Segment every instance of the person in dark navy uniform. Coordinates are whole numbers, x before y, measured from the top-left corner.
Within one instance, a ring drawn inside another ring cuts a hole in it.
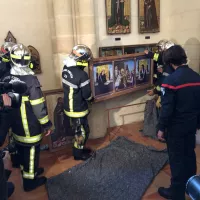
[[[199,74],[193,71],[187,64],[187,57],[183,47],[176,45],[170,48],[164,53],[163,58],[165,64],[170,65],[175,69],[174,73],[167,77],[165,79],[161,86],[162,95],[161,98],[161,109],[158,127],[158,138],[161,140],[166,140],[168,150],[169,160],[171,171],[171,185],[168,189],[162,187],[158,189],[159,194],[166,199],[179,200],[185,200],[185,189],[187,180],[192,176],[196,174],[196,157],[194,149],[195,149],[195,140],[196,130],[200,128],[200,78]],[[167,128],[167,135],[163,134]]]

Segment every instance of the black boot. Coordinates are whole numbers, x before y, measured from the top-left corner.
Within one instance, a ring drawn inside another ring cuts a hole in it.
[[[44,168],[38,168],[36,174],[36,176],[39,176],[44,173]]]
[[[172,191],[171,187],[168,188],[160,187],[158,190],[159,195],[166,199],[170,200],[171,198],[172,200]]]
[[[13,194],[15,188],[13,183],[11,182],[7,182],[8,198]]]
[[[14,168],[20,168],[19,155],[15,153],[11,153],[10,155],[13,169]]]
[[[83,153],[90,154],[94,151],[93,150],[89,148],[84,148],[83,151]]]
[[[5,169],[5,172],[6,180],[8,180],[10,176],[12,171]]]
[[[33,179],[23,179],[23,183],[24,191],[28,192],[33,190],[36,189],[36,188],[41,186],[45,184],[47,180],[47,178],[43,176],[44,177],[39,177],[32,180]]]
[[[83,149],[81,149],[73,148],[74,161],[75,160],[83,160],[84,161],[90,158],[91,156],[91,154],[89,153],[85,153]]]

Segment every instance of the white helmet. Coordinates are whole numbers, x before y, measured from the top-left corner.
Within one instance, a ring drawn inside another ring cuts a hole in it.
[[[167,41],[165,44],[164,51],[168,50],[169,48],[175,45],[172,41]]]
[[[11,62],[16,66],[21,68],[28,67],[30,63],[31,59],[31,53],[29,49],[25,46],[22,44],[18,44],[14,45],[11,49],[10,54]]]
[[[8,60],[9,63],[10,55],[11,48],[16,44],[12,42],[6,42],[1,46],[0,53],[0,57],[2,57],[4,59]]]
[[[71,58],[75,60],[75,61],[86,62],[90,61],[93,57],[92,53],[90,49],[90,48],[85,45],[81,44],[77,44],[79,45],[74,46],[70,55],[68,56]]]

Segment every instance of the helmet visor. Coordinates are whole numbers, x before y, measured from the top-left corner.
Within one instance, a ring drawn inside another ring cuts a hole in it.
[[[31,57],[29,56],[23,56],[23,57],[12,54],[11,55],[11,61],[12,61],[14,65],[21,67],[27,67],[30,63]]]

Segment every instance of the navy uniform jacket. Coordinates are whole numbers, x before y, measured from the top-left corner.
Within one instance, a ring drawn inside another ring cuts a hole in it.
[[[77,118],[83,117],[89,114],[88,106],[88,102],[92,99],[92,93],[90,85],[90,80],[87,73],[78,66],[69,66],[71,67],[64,66],[62,74],[62,79],[64,91],[64,111],[65,113],[68,117]]]
[[[196,133],[196,129],[200,127],[200,86],[200,76],[190,68],[186,65],[177,68],[174,73],[167,77],[165,79],[162,85],[161,92],[162,90],[161,102],[162,106],[158,126],[159,130],[163,131],[167,128],[169,133],[171,133],[175,136]]]

